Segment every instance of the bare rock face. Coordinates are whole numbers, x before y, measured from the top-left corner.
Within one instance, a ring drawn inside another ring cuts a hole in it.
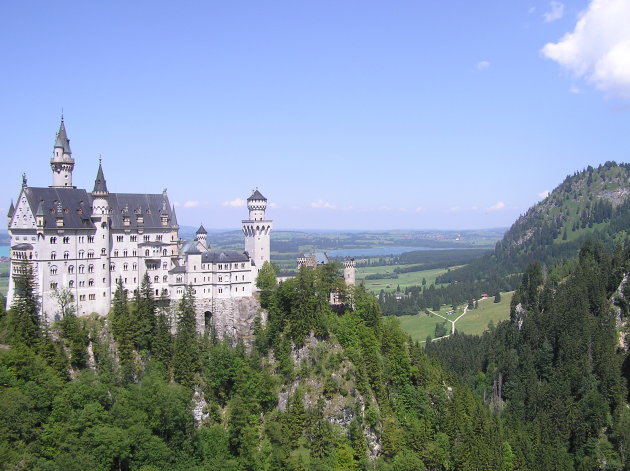
[[[514,312],[513,321],[516,325],[519,330],[521,329],[527,312],[525,308],[523,307],[522,303],[518,303],[515,307]]]
[[[611,298],[611,308],[612,308],[616,318],[616,325],[619,335],[619,347],[626,351],[630,349],[627,339],[627,334],[629,333],[630,323],[628,319],[625,315],[621,306],[630,304],[630,299],[626,299],[624,292],[629,279],[629,274],[625,273],[623,278],[619,286]]]
[[[263,312],[258,301],[255,297],[243,297],[239,298],[229,298],[223,299],[201,300],[197,301],[196,306],[197,331],[202,332],[206,331],[212,327],[219,338],[228,338],[233,340],[242,342],[246,345],[250,345],[253,341],[254,324],[257,315],[261,315],[261,322],[266,322],[266,313]]]
[[[205,399],[203,392],[200,389],[196,388],[195,389],[192,399],[193,406],[192,409],[193,418],[196,424],[200,424],[208,418],[209,414],[206,410],[208,405]]]

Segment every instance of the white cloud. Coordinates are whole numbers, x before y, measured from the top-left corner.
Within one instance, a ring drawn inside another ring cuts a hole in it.
[[[546,44],[541,51],[544,56],[557,62],[580,78],[584,78],[606,94],[628,99],[630,94],[630,2],[626,0],[591,0],[589,7],[576,24],[574,31],[566,34],[559,42]]]
[[[564,6],[561,2],[555,1],[551,1],[549,5],[549,11],[543,13],[543,17],[545,22],[552,22],[558,20],[562,18],[564,14]]]
[[[317,208],[334,209],[337,207],[336,206],[325,201],[321,199],[311,203],[310,206],[313,208]]]
[[[271,202],[267,205],[271,208],[278,208],[279,206],[278,204],[274,202]]]
[[[571,94],[581,94],[582,92],[582,90],[578,87],[574,85],[572,85],[569,90]]]
[[[228,201],[223,202],[221,206],[236,207],[243,207],[246,205],[246,201],[240,198],[235,198],[235,199]]]
[[[487,61],[483,60],[485,61],[481,61],[476,64],[476,69],[480,71],[489,68],[491,64],[489,63],[491,62]]]
[[[493,211],[500,210],[504,209],[506,205],[501,201],[500,201],[495,204],[487,208],[488,211]]]
[[[538,196],[541,200],[542,199],[546,198],[550,193],[550,191],[549,190],[545,190],[538,194]]]
[[[197,207],[201,205],[201,202],[199,201],[187,201],[183,203],[183,207],[186,208],[190,208]]]
[[[415,209],[415,212],[422,212],[426,211],[426,208],[420,206]]]

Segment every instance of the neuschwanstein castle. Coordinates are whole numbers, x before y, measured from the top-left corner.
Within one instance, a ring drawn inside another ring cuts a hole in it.
[[[166,191],[156,194],[109,193],[100,161],[92,192],[73,186],[72,175],[75,163],[62,116],[50,163],[52,174],[52,185],[48,187],[31,187],[24,176],[19,197],[14,207],[12,202],[8,214],[8,231],[11,238],[11,269],[7,304],[12,306],[14,295],[14,277],[23,266],[19,261],[30,260],[41,303],[41,314],[48,321],[54,320],[60,311],[54,292],[66,288],[73,296],[77,314],[84,315],[94,312],[103,316],[109,312],[117,280],[121,278],[125,288],[131,293],[138,288],[145,274],[149,275],[156,297],[164,296],[173,301],[180,300],[187,285],[192,285],[197,303],[197,321],[200,330],[212,323],[219,333],[241,336],[247,331],[257,310],[257,304],[252,296],[258,271],[264,262],[270,260],[270,235],[273,223],[265,217],[267,199],[257,189],[247,200],[249,218],[242,221],[245,243],[243,252],[218,252],[209,250],[206,230],[201,225],[194,240],[186,243],[179,238],[175,207],[171,205]]]

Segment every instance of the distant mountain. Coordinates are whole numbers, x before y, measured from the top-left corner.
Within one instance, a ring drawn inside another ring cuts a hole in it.
[[[589,167],[568,177],[542,201],[532,207],[514,223],[497,244],[493,252],[463,268],[446,274],[437,281],[446,283],[477,280],[523,272],[526,266],[534,260],[548,266],[576,257],[579,249],[587,238],[597,238],[610,246],[623,239],[630,226],[630,164],[618,164],[614,162],[607,162],[597,168]]]

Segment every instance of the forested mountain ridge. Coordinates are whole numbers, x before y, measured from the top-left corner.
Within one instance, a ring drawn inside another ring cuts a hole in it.
[[[548,267],[564,260],[576,257],[580,247],[590,237],[597,238],[610,247],[619,236],[630,228],[630,164],[618,164],[614,162],[607,162],[596,168],[591,167],[569,176],[543,200],[529,209],[524,215],[520,216],[496,245],[494,251],[463,268],[449,272],[436,281],[445,283],[489,279],[522,272],[530,262],[537,261]]]

